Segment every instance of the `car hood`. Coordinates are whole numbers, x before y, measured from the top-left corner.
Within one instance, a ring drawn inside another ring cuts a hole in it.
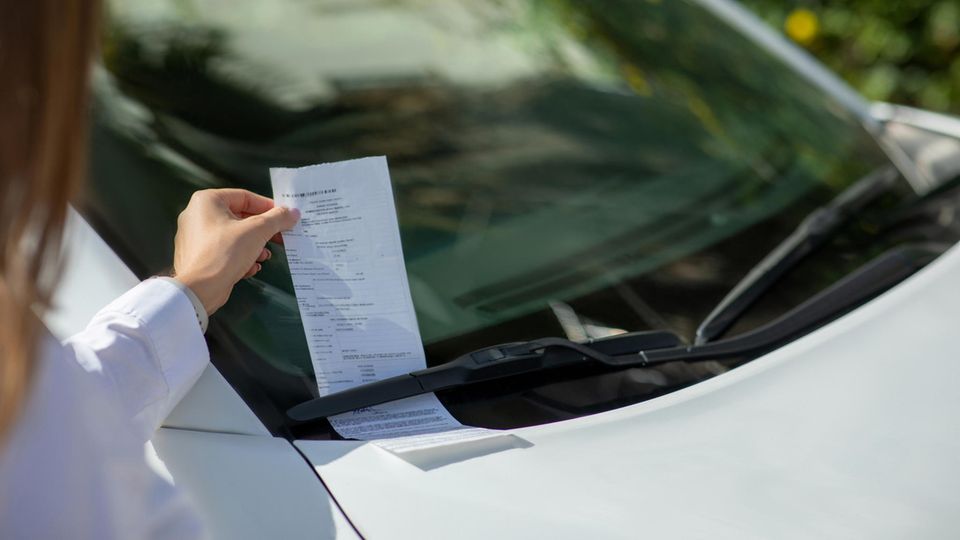
[[[360,533],[367,538],[482,538],[527,537],[571,538],[702,537],[948,537],[960,530],[960,445],[960,366],[956,337],[960,323],[960,251],[956,247],[917,274],[865,306],[803,338],[739,368],[683,390],[633,406],[555,424],[512,430],[501,448],[480,445],[406,461],[369,443],[342,441],[300,441],[296,442]]]

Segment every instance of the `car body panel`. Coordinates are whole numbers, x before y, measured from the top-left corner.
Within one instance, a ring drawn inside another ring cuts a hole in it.
[[[904,151],[913,161],[922,174],[939,182],[948,181],[960,174],[960,118],[953,116],[902,106],[885,103],[874,103],[871,108],[871,114],[877,119],[883,122],[885,131]]]
[[[885,123],[890,122],[907,125],[956,139],[960,139],[960,117],[911,107],[881,102],[871,104],[870,113],[875,119]]]
[[[250,539],[283,538],[329,538],[346,539],[359,537],[315,476],[309,473],[303,459],[287,441],[279,438],[202,432],[164,428],[155,435],[153,443],[177,485],[181,486],[196,504],[213,538]]]
[[[194,386],[165,420],[163,426],[173,428],[239,434],[266,436],[271,435],[263,424],[243,401],[216,368],[212,365],[208,365]]]
[[[50,332],[62,339],[83,330],[95,313],[125,291],[136,285],[140,281],[120,260],[111,249],[76,211],[69,208],[63,240],[65,260],[59,284],[51,303],[51,309],[45,314],[44,321]]]
[[[551,538],[616,537],[740,538],[827,537],[949,537],[960,528],[960,426],[954,416],[960,408],[960,373],[955,336],[960,313],[960,248],[955,248],[914,276],[858,310],[766,356],[700,384],[639,404],[566,422],[509,431],[530,445],[473,457],[467,446],[456,459],[444,457],[412,464],[368,443],[297,441],[360,532],[367,538],[444,537],[477,538],[530,537],[549,529]]]

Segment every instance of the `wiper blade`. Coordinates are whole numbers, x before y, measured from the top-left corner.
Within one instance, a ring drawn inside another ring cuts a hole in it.
[[[582,363],[596,363],[617,366],[614,356],[635,355],[641,351],[677,347],[682,343],[674,333],[663,331],[625,333],[581,344],[560,338],[546,338],[524,342],[502,344],[478,350],[441,365],[374,382],[311,400],[293,407],[286,412],[290,418],[299,421],[307,421],[403,398],[481,382]]]
[[[864,176],[841,193],[828,204],[810,213],[791,234],[778,245],[755,266],[747,274],[720,302],[701,323],[696,331],[695,344],[702,344],[712,341],[728,330],[752,304],[787,272],[832,237],[852,214],[889,189],[900,175],[895,167],[889,165],[880,168]]]
[[[881,293],[905,279],[943,253],[949,246],[920,244],[894,248],[880,255],[776,320],[754,330],[729,338],[689,347],[682,356],[666,351],[652,351],[644,355],[649,365],[679,360],[691,362],[739,357],[769,351],[841,315]]]
[[[701,345],[685,346],[673,333],[660,331],[629,333],[582,344],[559,338],[548,338],[526,342],[504,344],[475,351],[447,363],[423,370],[363,385],[344,391],[313,399],[288,409],[287,416],[296,421],[306,422],[421,394],[524,374],[580,364],[601,365],[616,369],[650,366],[677,361],[691,362],[743,357],[768,351],[789,341],[830,319],[871,298],[907,277],[941,253],[944,246],[913,246],[894,249],[878,257],[780,318],[762,327],[735,337]]]

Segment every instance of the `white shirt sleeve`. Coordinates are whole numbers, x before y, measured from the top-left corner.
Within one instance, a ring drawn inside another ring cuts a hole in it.
[[[145,444],[169,412],[194,383],[208,362],[209,355],[190,301],[175,285],[159,280],[148,280],[125,294],[98,313],[85,330],[61,344],[46,333],[39,345],[35,378],[21,414],[0,451],[0,538],[187,539],[202,537],[201,521],[183,493],[152,469],[145,458]]]
[[[90,374],[101,379],[105,389],[116,394],[123,411],[132,421],[142,441],[148,440],[173,408],[198,379],[209,360],[209,354],[191,301],[175,285],[163,280],[151,279],[143,282],[107,306],[95,315],[85,330],[67,340],[64,345],[73,352],[78,363]]]

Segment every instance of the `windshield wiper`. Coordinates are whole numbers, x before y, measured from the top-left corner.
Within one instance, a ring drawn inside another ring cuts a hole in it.
[[[441,365],[382,380],[307,401],[288,410],[287,415],[295,421],[305,422],[417,395],[460,387],[471,384],[580,364],[592,364],[611,368],[644,367],[679,361],[691,362],[743,357],[771,350],[862,303],[906,278],[942,252],[943,246],[910,246],[891,250],[875,259],[778,319],[764,326],[736,337],[700,345],[686,346],[672,333],[662,331],[630,333],[585,343],[577,343],[561,338],[547,338],[525,342],[504,344],[478,350]]]
[[[644,350],[679,347],[682,343],[675,334],[665,331],[636,332],[595,340],[582,344],[561,338],[546,338],[524,342],[502,344],[474,351],[441,365],[370,383],[308,401],[288,410],[287,415],[294,420],[307,421],[403,398],[480,382],[586,362],[595,362],[616,367],[615,356],[635,355]]]
[[[807,215],[796,229],[757,264],[746,275],[720,302],[701,323],[696,331],[695,344],[702,344],[712,341],[728,330],[756,300],[786,273],[833,236],[850,216],[890,188],[900,175],[895,167],[888,165],[875,170],[857,181],[824,206],[819,208]]]

